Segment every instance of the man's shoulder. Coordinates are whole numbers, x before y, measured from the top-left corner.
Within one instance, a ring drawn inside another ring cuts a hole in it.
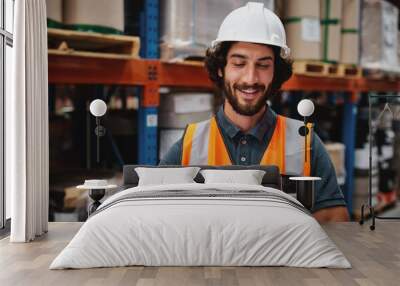
[[[174,143],[160,161],[159,165],[180,165],[181,163],[182,154],[183,142],[183,138],[182,136],[179,140]]]

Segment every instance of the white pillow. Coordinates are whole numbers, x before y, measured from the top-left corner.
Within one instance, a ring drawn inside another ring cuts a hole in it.
[[[138,167],[134,169],[137,173],[139,178],[138,186],[158,185],[173,184],[195,183],[194,179],[201,168],[197,167],[193,167],[173,168],[154,168]]]
[[[242,184],[257,185],[261,185],[263,177],[266,172],[262,170],[225,170],[211,169],[201,170],[200,172],[204,178],[206,183],[233,183]]]

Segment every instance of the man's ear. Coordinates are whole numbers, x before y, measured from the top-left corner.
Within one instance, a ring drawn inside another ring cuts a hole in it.
[[[222,78],[223,76],[222,70],[220,69],[218,69],[218,76]]]

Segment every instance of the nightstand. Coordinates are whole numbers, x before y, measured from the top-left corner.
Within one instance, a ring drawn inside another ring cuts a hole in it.
[[[292,180],[296,182],[296,194],[297,200],[303,204],[306,209],[310,210],[314,207],[315,197],[315,182],[321,180],[321,178],[319,177],[311,177],[306,176],[302,177],[290,177],[289,180]]]
[[[88,207],[88,214],[89,216],[97,210],[97,209],[101,204],[100,200],[104,197],[106,190],[106,189],[110,189],[118,187],[115,185],[111,185],[107,183],[107,180],[85,180],[84,184],[82,185],[77,186],[78,189],[85,189],[89,190],[89,196],[93,201]]]

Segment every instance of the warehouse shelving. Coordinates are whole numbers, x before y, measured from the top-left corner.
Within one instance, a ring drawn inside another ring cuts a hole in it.
[[[141,91],[138,124],[139,136],[138,159],[140,164],[157,164],[157,116],[160,99],[159,87],[173,87],[203,89],[211,90],[213,87],[204,68],[200,65],[192,65],[177,63],[172,64],[158,60],[159,34],[159,0],[143,0],[140,15],[141,56],[147,59],[133,59],[127,60],[99,58],[88,58],[69,56],[49,55],[49,83],[54,84],[112,84],[141,86]],[[323,91],[344,92],[348,93],[344,107],[343,129],[342,140],[346,146],[346,174],[352,174],[354,169],[356,117],[357,113],[357,102],[361,92],[373,91],[382,92],[400,91],[400,80],[393,81],[381,80],[372,80],[364,78],[347,78],[295,75],[283,86],[283,90],[292,91]],[[348,208],[352,210],[353,176],[347,176],[344,190]]]
[[[134,3],[132,11],[136,11],[134,16],[139,19],[139,31],[131,31],[127,33],[140,36],[141,46],[140,56],[144,59],[115,59],[57,55],[49,55],[49,84],[79,84],[122,85],[137,86],[140,96],[140,106],[138,112],[138,164],[156,164],[158,151],[157,144],[158,132],[157,123],[158,107],[160,103],[159,87],[172,87],[187,88],[199,90],[212,90],[213,86],[203,66],[178,63],[167,63],[159,60],[159,0],[142,0]],[[344,113],[342,127],[342,141],[346,146],[345,162],[346,174],[352,174],[354,169],[357,104],[361,92],[375,91],[380,92],[400,92],[400,80],[391,81],[387,80],[374,80],[363,78],[347,78],[322,76],[308,76],[296,74],[282,87],[287,91],[319,91],[342,92],[346,93],[344,107]],[[344,191],[348,209],[352,211],[353,176],[348,175],[345,180]]]
[[[139,114],[139,164],[157,164],[157,109],[160,101],[159,87],[184,87],[209,90],[213,87],[203,66],[180,63],[169,63],[158,60],[144,59],[133,59],[129,60],[98,58],[90,58],[70,56],[49,55],[49,83],[54,84],[112,84],[142,86]],[[296,74],[283,86],[283,90],[292,91],[339,91],[348,93],[344,116],[343,141],[346,146],[346,174],[352,174],[354,167],[354,155],[357,102],[360,93],[370,91],[385,92],[400,91],[400,80],[391,81],[387,80],[374,80],[362,78],[313,77]],[[347,176],[345,186],[345,195],[350,210],[353,185],[352,176]]]

